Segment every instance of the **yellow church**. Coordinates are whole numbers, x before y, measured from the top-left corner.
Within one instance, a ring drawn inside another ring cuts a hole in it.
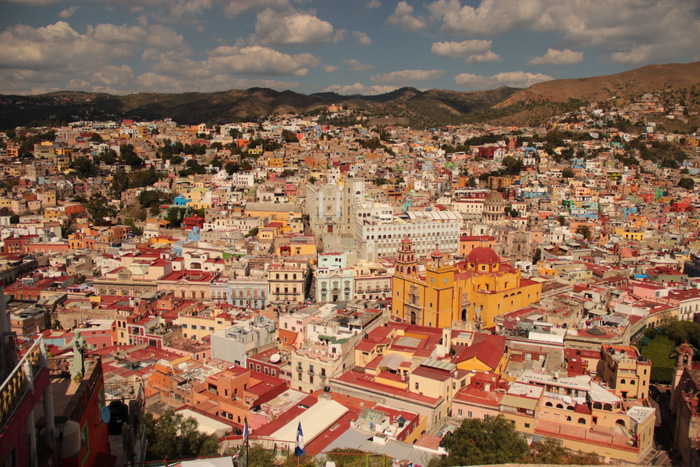
[[[502,260],[492,248],[478,247],[472,250],[464,261],[454,264],[445,261],[445,255],[436,249],[427,260],[424,273],[420,272],[410,238],[405,238],[400,244],[395,266],[395,271],[392,281],[392,317],[397,320],[418,325],[442,328],[453,326],[454,321],[465,322],[468,329],[481,330],[494,326],[494,317],[529,305],[541,299],[541,284],[522,277],[521,270],[510,265],[507,260]]]

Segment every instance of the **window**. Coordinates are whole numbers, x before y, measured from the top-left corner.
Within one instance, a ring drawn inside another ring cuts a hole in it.
[[[415,382],[415,390],[419,390],[419,382]]]

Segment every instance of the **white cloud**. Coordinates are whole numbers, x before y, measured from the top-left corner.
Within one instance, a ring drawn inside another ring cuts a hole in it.
[[[544,56],[534,58],[527,63],[530,65],[546,65],[550,64],[557,65],[567,65],[580,63],[584,60],[584,56],[583,52],[573,51],[568,49],[560,50],[549,48]]]
[[[505,86],[523,88],[531,86],[537,83],[554,79],[552,77],[539,73],[536,74],[520,71],[514,72],[505,72],[490,76],[478,75],[467,73],[460,74],[454,77],[454,81],[457,85],[467,87],[476,90],[493,89],[501,86]]]
[[[335,32],[332,39],[333,42],[339,42],[345,39],[345,35],[347,34],[347,30],[345,29],[339,29],[335,31]]]
[[[360,45],[365,46],[371,45],[372,42],[370,37],[365,33],[360,31],[354,31],[353,33],[353,37],[358,41]]]
[[[78,6],[72,6],[70,7],[65,9],[60,12],[59,13],[59,18],[64,19],[66,19],[72,17],[79,8]]]
[[[268,8],[278,11],[290,11],[293,9],[290,3],[286,0],[224,0],[222,7],[224,12],[227,17],[234,17],[248,10],[261,11]]]
[[[343,95],[353,95],[357,94],[364,95],[377,95],[391,92],[397,89],[395,86],[387,86],[379,85],[367,86],[360,83],[355,83],[351,85],[333,85],[324,89],[325,92],[334,92]]]
[[[291,55],[280,52],[270,48],[259,46],[252,46],[239,49],[223,46],[212,51],[205,63],[205,68],[215,72],[245,74],[305,76],[310,69],[321,65],[320,60],[312,54],[306,53]]]
[[[379,1],[377,0],[371,0],[366,3],[366,8],[368,9],[372,9],[379,8],[381,5]]]
[[[163,50],[170,50],[182,47],[187,47],[184,40],[183,36],[168,28],[158,25],[154,25],[147,28],[148,35],[145,42],[148,46]]]
[[[262,44],[271,45],[269,44],[301,45],[318,44],[331,41],[333,37],[333,26],[328,22],[309,14],[301,13],[294,13],[286,15],[280,15],[272,9],[266,9],[258,14],[255,28],[256,34],[254,40]]]
[[[355,59],[347,59],[342,61],[342,63],[347,66],[345,67],[350,71],[356,72],[359,71],[371,70],[375,67],[369,64],[365,64],[361,63]]]
[[[402,29],[415,32],[426,27],[425,21],[421,18],[413,15],[413,6],[409,5],[406,1],[399,1],[394,11],[388,18],[385,23],[399,27]]]
[[[125,65],[119,66],[110,65],[105,67],[104,67],[94,73],[91,77],[91,82],[96,83],[113,88],[116,86],[125,86],[130,84],[133,79],[133,71],[130,66]]]
[[[484,53],[489,50],[492,44],[492,40],[466,40],[461,42],[436,42],[432,44],[431,51],[434,55],[446,58],[455,58],[464,57],[475,54]]]
[[[502,62],[503,60],[501,56],[489,50],[489,51],[481,54],[477,54],[469,55],[465,60],[466,64],[474,63],[495,62]]]
[[[65,72],[85,71],[90,72],[110,63],[112,59],[132,55],[139,43],[147,35],[144,30],[136,26],[119,26],[108,24],[100,24],[94,27],[89,27],[85,34],[79,34],[67,22],[60,21],[43,27],[37,28],[21,25],[9,28],[0,34],[0,42],[3,46],[0,50],[0,67],[38,70],[43,69],[53,69]]]
[[[99,24],[88,27],[83,34],[75,30],[65,21],[38,28],[21,25],[9,28],[0,33],[0,92],[22,93],[33,92],[48,92],[63,89],[75,89],[119,93],[146,90],[156,90],[172,92],[199,90],[229,89],[239,86],[263,86],[288,89],[300,87],[297,80],[259,79],[268,76],[305,76],[311,68],[322,66],[322,61],[310,53],[288,54],[261,45],[247,46],[221,46],[205,53],[204,59],[195,59],[183,36],[162,25],[149,25],[146,17],[140,17],[138,25]],[[136,76],[134,63],[123,60],[135,56],[141,59],[147,71]]]
[[[385,74],[378,74],[371,77],[371,81],[376,82],[403,84],[411,83],[417,81],[437,79],[445,74],[445,70],[434,69],[436,70],[400,70]]]
[[[339,68],[339,67],[335,65],[327,65],[323,67],[324,72],[334,72],[340,69]]]
[[[697,13],[697,0],[618,0],[614,2],[607,0],[570,0],[563,2],[556,0],[481,0],[476,7],[462,6],[460,0],[437,0],[427,6],[433,20],[441,22],[441,32],[453,35],[495,35],[516,29],[543,32],[552,31],[563,35],[562,45],[572,47],[595,47],[612,61],[633,64],[640,64],[661,61],[667,62],[674,57],[697,56],[697,45],[700,41],[700,17]]]

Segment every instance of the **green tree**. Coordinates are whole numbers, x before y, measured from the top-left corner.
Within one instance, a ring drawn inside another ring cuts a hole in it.
[[[123,167],[119,167],[114,171],[112,182],[110,188],[112,195],[118,196],[129,188],[129,177]]]
[[[286,142],[294,143],[298,142],[298,139],[297,134],[289,130],[283,130],[281,135],[283,142],[288,143]]]
[[[120,162],[126,165],[128,165],[135,169],[143,167],[144,165],[143,159],[140,158],[136,153],[133,145],[129,144],[125,145],[120,145]]]
[[[273,465],[275,460],[275,455],[274,451],[264,449],[261,445],[254,444],[249,447],[248,452],[248,465],[251,467],[267,467]]]
[[[510,421],[499,415],[498,417],[487,416],[483,419],[465,419],[455,432],[446,434],[442,442],[449,455],[432,461],[429,466],[433,467],[463,465],[473,465],[517,463],[528,453],[528,444],[522,435],[515,431],[514,425]]]
[[[224,167],[228,175],[232,175],[234,173],[240,172],[240,167],[238,163],[234,162],[227,162]]]
[[[107,199],[103,197],[93,197],[87,202],[86,207],[87,212],[91,216],[95,223],[103,225],[107,222],[107,218],[113,218],[117,213],[117,209],[113,206],[109,204]]]
[[[187,214],[187,208],[177,207],[172,207],[167,209],[164,219],[170,222],[169,228],[179,228],[184,218]]]
[[[150,412],[146,412],[143,419],[148,449],[146,455],[146,460],[164,460],[187,459],[191,458],[218,455],[220,444],[215,435],[208,435],[197,430],[198,426],[197,421],[193,418],[184,418],[182,414],[178,414],[170,410],[165,412],[157,421]]]
[[[77,157],[71,162],[70,166],[76,171],[77,175],[81,178],[86,178],[95,176],[100,173],[100,169],[93,161],[86,157]]]
[[[533,260],[532,259],[533,264],[537,264],[541,259],[542,257],[541,250],[538,246],[534,255]]]
[[[521,159],[516,159],[511,156],[507,156],[503,159],[502,163],[504,167],[502,171],[502,175],[519,175],[523,167],[523,163]]]
[[[109,150],[104,151],[97,156],[96,159],[97,162],[103,162],[107,165],[112,165],[116,163],[118,159],[116,151],[112,149],[107,149]]]
[[[158,205],[172,202],[172,195],[171,195],[160,190],[145,190],[138,194],[138,199],[141,207],[146,209],[155,206],[157,207]]]
[[[579,225],[576,230],[576,233],[581,235],[583,236],[585,240],[590,240],[592,237],[592,233],[590,227],[587,225]]]
[[[246,233],[245,237],[253,237],[257,235],[259,231],[259,230],[257,227],[250,230]]]
[[[93,133],[91,137],[90,136],[90,141],[93,142],[101,143],[104,142],[103,138],[97,133]]]
[[[134,172],[128,176],[128,187],[133,188],[151,186],[155,184],[162,176],[158,173],[157,173],[153,167],[147,169]]]
[[[691,178],[681,178],[678,183],[678,187],[684,188],[685,189],[691,192],[694,188],[694,180]]]
[[[574,452],[567,449],[562,446],[561,441],[551,438],[546,438],[542,441],[536,441],[531,444],[529,452],[520,463],[533,464],[596,465],[600,464],[600,460],[599,456],[593,453]]]
[[[572,178],[574,177],[574,173],[572,169],[567,168],[562,170],[562,177],[567,179]]]

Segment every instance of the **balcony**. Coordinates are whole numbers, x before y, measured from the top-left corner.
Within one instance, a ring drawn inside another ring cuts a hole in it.
[[[4,428],[27,393],[31,391],[35,391],[34,384],[37,377],[43,368],[48,368],[48,364],[46,350],[43,344],[43,338],[39,338],[9,374],[0,387],[0,399],[2,402],[2,408],[0,411],[0,428]]]

